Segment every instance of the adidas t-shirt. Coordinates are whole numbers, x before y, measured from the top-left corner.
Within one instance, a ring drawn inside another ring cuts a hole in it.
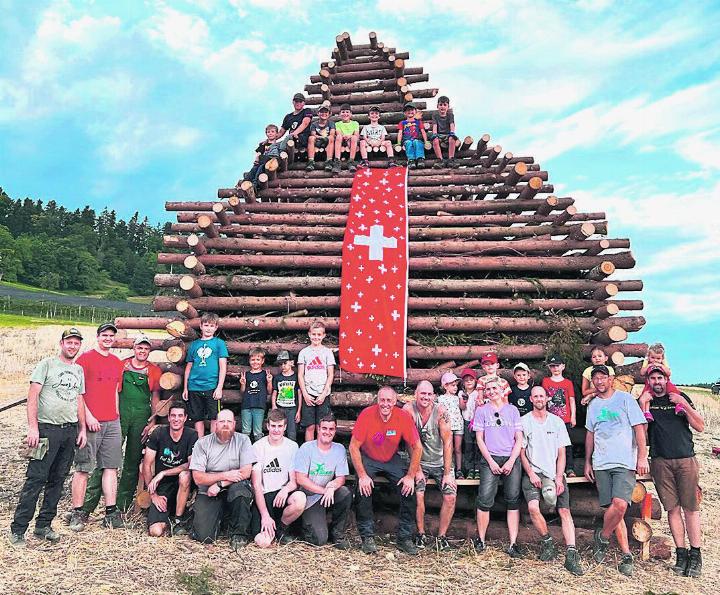
[[[317,347],[311,346],[306,347],[299,353],[298,360],[298,365],[304,365],[304,377],[305,387],[308,393],[313,396],[319,396],[322,392],[328,377],[328,368],[335,365],[334,355],[330,349],[322,345]]]
[[[257,460],[252,469],[256,470],[262,470],[262,477],[263,493],[276,492],[289,482],[289,475],[293,468],[295,456],[298,450],[298,444],[284,436],[282,443],[276,446],[271,445],[267,436],[252,444]]]

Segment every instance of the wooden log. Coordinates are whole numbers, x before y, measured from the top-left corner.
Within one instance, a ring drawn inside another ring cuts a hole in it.
[[[416,75],[407,75],[400,79],[392,78],[369,81],[361,81],[342,83],[334,81],[332,85],[332,92],[335,94],[359,92],[371,92],[381,90],[395,90],[401,86],[429,81],[429,75],[425,74],[418,74]],[[322,82],[315,77],[317,83],[305,85],[305,91],[316,94],[320,93]]]
[[[587,272],[586,277],[591,280],[600,281],[613,274],[617,268],[614,262],[610,259],[608,254],[608,260],[604,260],[596,265]],[[602,256],[597,258],[603,258]]]
[[[240,189],[248,203],[252,203],[256,202],[256,196],[252,181],[246,180],[240,184]]]
[[[161,388],[168,391],[180,389],[183,385],[183,378],[181,375],[171,372],[164,372],[161,376],[159,382]]]
[[[179,344],[171,346],[166,351],[166,355],[167,361],[172,363],[179,364],[183,363],[185,359],[186,353],[186,347],[184,343]],[[172,390],[171,388],[166,390]]]
[[[612,247],[612,242],[607,239],[602,239],[596,242],[587,242],[588,246],[584,253],[586,255],[592,255],[592,256],[600,254],[603,251]]]
[[[188,275],[184,275],[179,278],[178,285],[183,291],[185,291],[189,297],[194,298],[198,298],[202,296],[203,292],[195,277]]]
[[[219,237],[219,233],[217,229],[214,224],[214,218],[207,215],[202,214],[197,217],[197,226],[207,237],[211,238],[215,238]]]
[[[523,187],[518,196],[518,199],[523,200],[529,200],[534,198],[536,194],[540,191],[543,185],[543,180],[539,177],[533,177],[524,188]]]
[[[625,355],[626,355],[623,351],[618,350],[611,353],[609,357],[611,362],[613,366],[622,366],[625,362]],[[632,356],[639,357],[643,357],[643,355],[639,350],[637,354],[632,353],[626,354]]]
[[[195,308],[188,300],[183,299],[178,301],[175,305],[175,310],[185,317],[190,319],[199,317],[199,313]]]
[[[620,309],[617,303],[608,303],[602,306],[601,306],[594,311],[594,314],[597,318],[604,319],[618,314]]]
[[[555,226],[559,226],[563,225],[577,215],[577,208],[573,205],[566,207],[563,211],[553,219],[552,224]]]
[[[592,341],[594,344],[607,345],[624,341],[627,339],[628,334],[626,330],[620,326],[610,326],[610,327],[602,329],[592,336]]]
[[[260,192],[268,188],[269,176],[267,172],[263,172],[258,175],[257,182],[257,187]]]
[[[323,68],[318,75],[312,75],[310,78],[311,83],[328,83],[331,79],[333,84],[340,83],[355,83],[363,81],[369,81],[395,79],[399,78],[395,74],[395,70],[391,69],[376,70],[368,69],[360,71],[342,72],[337,73],[330,78],[330,72]],[[414,82],[427,82],[429,76],[423,73],[423,67],[412,67],[405,68],[402,75],[408,79],[412,76],[418,79]]]
[[[404,60],[400,58],[396,58],[393,63],[395,78],[399,78],[405,75],[405,64]]]
[[[193,322],[197,322],[197,326],[199,329],[199,319],[195,319],[186,321],[175,319],[170,319],[162,326],[170,335],[176,338],[189,341],[197,338],[198,334],[192,326]],[[155,326],[153,327],[146,327],[149,328],[158,328]],[[125,328],[131,328],[126,326]]]
[[[377,49],[377,35],[374,31],[369,33],[370,48],[374,50]]]
[[[342,35],[338,35],[336,38],[336,44],[340,57],[343,61],[347,61],[349,59],[349,55],[347,47],[344,42]]]
[[[352,44],[349,32],[343,32],[342,36],[345,46],[349,52],[353,51],[353,44]]]
[[[491,138],[489,134],[483,134],[478,141],[475,151],[475,158],[480,159],[484,153]]]
[[[575,226],[568,235],[568,238],[577,241],[582,241],[591,236],[596,232],[595,227],[591,222],[587,222],[577,226]]]
[[[207,250],[204,244],[201,240],[199,236],[195,234],[190,234],[186,239],[187,246],[189,247],[196,256],[200,256],[206,254]]]
[[[488,150],[488,153],[483,164],[484,167],[487,168],[491,167],[501,153],[502,149],[501,145],[495,145]]]
[[[351,106],[354,114],[353,118],[357,115],[369,112],[369,108],[376,106],[383,112],[401,111],[403,104],[397,96],[394,101],[382,103],[371,103],[355,104]],[[332,116],[339,114],[341,105],[335,104],[330,107]],[[420,101],[415,103],[418,109],[425,109],[427,104],[422,101]]]
[[[230,221],[225,211],[225,206],[222,202],[218,202],[213,204],[212,211],[215,215],[216,219],[223,225],[229,225]]]
[[[506,152],[503,156],[501,160],[495,165],[495,168],[500,171],[504,170],[506,166],[510,163],[513,157],[513,152]]]
[[[387,91],[338,94],[333,94],[334,86],[321,85],[321,96],[307,98],[307,104],[312,105],[318,105],[322,104],[324,100],[331,100],[333,104],[347,103],[353,106],[365,104],[368,105],[397,101],[399,95],[405,92],[403,87]],[[415,99],[425,99],[435,97],[438,92],[438,88],[431,88],[429,89],[421,89],[411,91]]]
[[[617,283],[605,283],[600,285],[597,289],[595,289],[592,295],[593,299],[602,300],[612,297],[616,296],[619,291],[619,287]]]
[[[551,212],[557,208],[560,202],[558,198],[554,195],[550,195],[543,200],[538,202],[537,210],[534,212],[538,215],[543,216],[548,216]]]
[[[198,275],[205,274],[206,272],[205,266],[201,263],[198,257],[194,255],[188,255],[182,259],[184,267]],[[176,255],[182,258],[184,255]]]
[[[528,168],[527,164],[523,162],[517,162],[505,178],[504,185],[507,187],[513,187],[527,174]],[[513,191],[504,191],[502,192],[498,192],[497,197],[499,199],[504,199]]]
[[[245,203],[242,202],[239,197],[235,196],[228,196],[228,205],[230,206],[234,213],[240,215],[246,213],[245,207]]]

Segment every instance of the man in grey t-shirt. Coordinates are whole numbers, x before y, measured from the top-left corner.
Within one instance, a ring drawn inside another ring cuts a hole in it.
[[[302,516],[303,527],[306,541],[321,546],[328,542],[328,536],[337,549],[347,550],[351,545],[345,536],[348,515],[352,500],[352,494],[345,484],[345,479],[349,472],[346,449],[343,445],[333,442],[336,432],[336,420],[331,413],[319,420],[317,440],[304,443],[297,452],[294,466],[296,482],[307,494],[306,508]],[[331,523],[328,529],[326,510],[331,510]]]
[[[609,371],[605,365],[593,366],[591,380],[597,394],[588,407],[586,422],[586,443],[585,477],[597,485],[600,505],[607,509],[604,515],[603,526],[594,533],[593,556],[597,563],[603,562],[609,543],[609,537],[614,531],[623,554],[618,569],[622,574],[629,575],[633,573],[633,560],[630,552],[627,533],[623,518],[631,499],[636,474],[643,475],[648,473],[649,467],[646,449],[645,418],[638,404],[630,394],[613,388]]]
[[[28,431],[26,441],[29,451],[29,462],[25,481],[11,527],[10,543],[15,546],[23,546],[25,542],[24,535],[35,512],[40,493],[44,488],[44,498],[33,533],[36,537],[53,542],[59,541],[60,536],[51,529],[51,523],[57,513],[57,506],[62,494],[63,483],[73,461],[75,446],[84,447],[86,440],[83,396],[85,389],[83,369],[73,361],[82,344],[82,335],[75,327],[62,332],[60,343],[60,353],[56,356],[45,358],[36,367],[31,376],[27,402]]]
[[[193,538],[202,542],[213,542],[216,538],[223,515],[228,517],[228,530],[231,548],[237,551],[249,542],[249,532],[253,492],[249,480],[256,457],[248,437],[235,431],[235,418],[232,411],[225,409],[218,413],[215,431],[199,439],[194,446],[190,466],[193,475],[193,479],[199,488],[194,507]]]

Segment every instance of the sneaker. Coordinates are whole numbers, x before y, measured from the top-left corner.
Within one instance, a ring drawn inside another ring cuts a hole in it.
[[[115,511],[115,512],[105,515],[102,523],[103,527],[113,529],[128,528],[129,526],[123,518],[119,511]]]
[[[601,532],[601,528],[596,528],[593,538],[593,558],[598,564],[603,562],[604,559],[609,546],[609,540],[602,537]]]
[[[173,536],[179,536],[189,534],[188,526],[190,520],[188,515],[186,513],[180,517],[176,517],[170,521],[170,534]]]
[[[542,561],[549,561],[554,559],[557,555],[557,550],[552,536],[548,535],[547,537],[541,540],[540,545],[541,549],[540,550],[539,559]]]
[[[9,537],[9,544],[15,548],[23,548],[26,546],[26,542],[24,534],[11,533]]]
[[[424,169],[425,167],[425,159],[423,158],[419,158],[417,161],[417,168],[420,169]]]
[[[368,160],[367,159],[363,159],[360,163],[360,167],[369,168],[370,166],[370,164]]]
[[[377,547],[375,542],[374,537],[371,536],[362,538],[361,549],[363,553],[368,554],[373,554],[377,552]]]
[[[324,166],[324,170],[327,172],[332,172],[333,168],[333,161],[331,160],[327,160]]]
[[[353,172],[354,172],[357,170],[357,166],[355,162],[351,162],[348,166],[348,171]]]
[[[620,573],[626,576],[632,576],[634,569],[634,565],[633,558],[632,554],[624,554],[618,566],[618,569]]]
[[[435,539],[435,549],[438,551],[448,551],[452,549],[446,536],[439,536]]]
[[[438,159],[433,165],[432,168],[435,169],[441,169],[444,167],[442,159]]]
[[[40,539],[49,541],[52,543],[56,543],[60,541],[60,535],[51,529],[51,527],[42,527],[40,528],[36,527],[32,534]]]
[[[332,542],[334,547],[339,550],[346,551],[351,549],[351,543],[347,537],[343,537],[343,538],[336,540]]]
[[[485,551],[486,547],[486,546],[485,542],[479,537],[477,537],[472,539],[472,546],[475,552],[478,553]]]
[[[69,522],[69,529],[75,532],[79,532],[83,530],[89,518],[89,515],[83,511],[72,511],[71,516]]]
[[[395,160],[394,159],[390,159],[388,163],[388,168],[397,167],[397,164]]]
[[[413,542],[415,546],[419,549],[425,549],[429,542],[428,537],[424,534],[416,534],[413,538]]]
[[[578,576],[582,576],[584,572],[580,563],[580,557],[577,549],[573,547],[569,547],[567,550],[566,555],[564,566],[566,570],[567,570],[574,575]]]
[[[690,549],[688,556],[688,562],[686,571],[684,576],[695,578],[701,577],[702,567],[702,562],[701,553],[699,549]]]
[[[453,169],[458,167],[458,162],[454,158],[452,159],[447,159],[446,162],[446,166],[449,168],[453,168]]]
[[[515,559],[519,559],[524,557],[522,552],[517,544],[518,543],[512,543],[506,551],[506,552],[511,558]]]
[[[689,557],[689,550],[686,548],[679,548],[679,546],[676,550],[676,562],[672,569],[673,572],[679,575],[684,576],[686,573]]]
[[[335,159],[331,168],[332,173],[333,173],[337,174],[341,172],[341,163],[339,159]]]
[[[408,163],[408,168],[411,169],[416,169],[417,167],[416,161],[414,160],[409,160]]]
[[[248,538],[243,535],[234,535],[230,537],[230,548],[235,552],[239,551],[246,546],[249,542]]]
[[[409,555],[418,555],[418,549],[410,538],[404,538],[398,539],[396,545],[397,549]]]
[[[308,162],[305,168],[306,171],[314,171],[315,169],[315,161],[311,159],[312,160],[308,160]]]
[[[461,470],[456,470],[455,473],[455,478],[458,479],[465,479],[465,478]]]

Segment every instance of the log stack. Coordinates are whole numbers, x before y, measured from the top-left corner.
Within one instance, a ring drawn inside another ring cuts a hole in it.
[[[494,349],[506,365],[522,360],[541,368],[551,334],[570,328],[582,338],[581,348],[587,358],[593,345],[603,344],[614,365],[622,365],[626,356],[644,356],[646,345],[626,341],[628,334],[643,327],[642,301],[618,296],[619,292],[638,292],[643,288],[640,280],[614,280],[615,273],[635,266],[628,239],[607,239],[608,225],[604,212],[580,212],[572,197],[556,196],[548,173],[531,157],[509,153],[482,133],[476,142],[466,137],[454,168],[410,170],[408,183],[410,240],[409,247],[408,379],[385,379],[340,371],[336,375],[334,405],[347,408],[346,418],[354,419],[353,409],[366,404],[379,383],[389,381],[407,391],[421,378],[437,382],[442,372],[476,365],[483,352]],[[166,202],[166,209],[178,217],[163,241],[168,250],[157,258],[173,272],[155,276],[159,294],[152,305],[163,317],[117,319],[120,329],[167,329],[175,341],[155,341],[153,349],[171,351],[167,382],[170,394],[176,393],[185,343],[195,337],[202,312],[216,312],[221,316],[220,333],[228,342],[231,356],[225,396],[227,403],[239,401],[237,375],[246,367],[248,351],[256,345],[267,349],[270,368],[279,349],[296,354],[307,344],[307,327],[318,317],[327,323],[329,347],[337,346],[342,242],[349,205],[352,173],[306,172],[301,153],[292,146],[269,166],[257,191],[248,183],[218,190],[218,201]],[[439,89],[424,87],[429,76],[420,68],[409,66],[409,54],[387,47],[372,33],[367,44],[351,43],[349,34],[338,36],[333,54],[305,88],[309,105],[350,103],[360,124],[367,122],[367,108],[377,102],[384,107],[380,122],[394,132],[405,101],[435,98]],[[371,167],[387,166],[385,153],[372,153]],[[429,168],[436,163],[430,151],[426,162]],[[422,111],[427,124],[432,112]]]

